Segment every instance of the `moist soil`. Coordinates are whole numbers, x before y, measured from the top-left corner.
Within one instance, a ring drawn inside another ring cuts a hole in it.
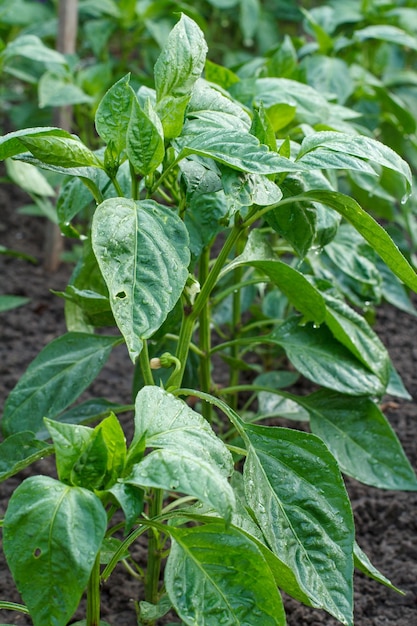
[[[72,267],[64,262],[55,273],[45,271],[43,246],[45,225],[43,219],[19,214],[15,208],[28,201],[11,186],[1,185],[0,190],[0,244],[32,255],[38,260],[37,264],[0,254],[0,292],[29,297],[31,302],[19,308],[0,314],[0,408],[31,361],[48,342],[65,332],[63,301],[48,290],[64,290]],[[358,543],[378,569],[406,594],[400,595],[359,573],[355,575],[355,626],[411,626],[417,622],[417,493],[376,490],[348,478],[346,482],[355,516]],[[417,398],[417,318],[384,304],[378,311],[375,329],[388,349],[394,364],[413,398]],[[102,618],[114,626],[136,626],[135,601],[143,597],[143,587],[119,564],[102,590]],[[105,397],[111,401],[125,403],[130,397],[132,368],[123,345],[115,349],[100,375],[83,397]],[[417,402],[386,398],[385,413],[398,436],[412,465],[417,468]],[[305,607],[285,596],[288,626],[335,626],[339,623],[324,612]],[[54,466],[52,457],[39,462],[0,484],[0,520],[4,514],[10,495],[23,479],[34,473],[54,476]],[[21,602],[20,598],[0,550],[0,600]],[[0,611],[0,624],[31,625],[31,620],[25,615],[8,611]],[[146,563],[145,547],[138,542],[134,555],[136,561]],[[81,607],[72,621],[83,619],[85,610]],[[123,427],[128,430],[131,416],[125,415]],[[167,615],[165,623],[179,620]],[[215,371],[217,381],[222,372]]]

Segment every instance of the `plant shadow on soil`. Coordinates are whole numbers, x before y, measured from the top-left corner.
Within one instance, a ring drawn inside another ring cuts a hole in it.
[[[0,186],[0,243],[6,247],[23,251],[36,257],[40,262],[35,265],[22,260],[0,255],[1,292],[29,297],[28,305],[0,314],[0,407],[31,361],[49,341],[65,332],[63,301],[50,293],[49,289],[64,290],[71,270],[65,263],[54,274],[49,274],[42,268],[44,220],[18,214],[15,207],[27,201],[12,187]],[[417,623],[417,493],[384,491],[362,485],[354,480],[345,478],[351,499],[357,528],[357,541],[376,567],[406,594],[402,596],[359,573],[355,575],[355,626],[410,626]],[[417,319],[385,304],[377,313],[376,330],[389,351],[394,364],[413,398],[417,398]],[[143,597],[141,586],[119,564],[102,591],[102,618],[114,626],[136,626],[134,601]],[[82,398],[102,396],[114,402],[125,402],[130,396],[132,369],[125,347],[119,346],[113,353],[100,375]],[[398,436],[412,465],[417,468],[417,403],[387,397],[385,413]],[[285,597],[288,626],[337,626],[338,622],[322,611],[311,609]],[[34,473],[54,475],[53,458],[46,458],[0,485],[0,517],[3,517],[11,493],[23,479]],[[0,550],[0,600],[20,602],[20,598]],[[30,626],[31,621],[26,615],[0,610],[0,623]],[[146,562],[146,547],[138,543],[134,555],[137,561]],[[123,426],[128,430],[131,416],[125,415]],[[82,619],[84,615],[82,606],[73,619]],[[166,623],[178,619],[166,615]],[[214,372],[217,382],[221,372]]]

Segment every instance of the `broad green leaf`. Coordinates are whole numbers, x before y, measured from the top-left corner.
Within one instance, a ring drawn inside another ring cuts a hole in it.
[[[355,227],[397,277],[413,290],[417,292],[417,274],[400,251],[387,232],[367,213],[351,198],[341,193],[321,190],[319,191],[309,191],[302,195],[308,200],[317,201],[333,208]]]
[[[318,327],[310,325],[301,326],[298,318],[292,317],[279,326],[269,335],[262,338],[269,342],[276,343],[284,349],[290,361],[299,372],[307,378],[324,387],[355,396],[368,395],[379,396],[384,393],[385,387],[377,377],[357,360],[348,349],[335,339],[325,325]]]
[[[77,607],[87,584],[93,565],[105,534],[107,523],[106,513],[99,499],[92,493],[80,488],[69,487],[52,478],[45,476],[37,476],[26,479],[15,491],[9,502],[4,521],[3,536],[4,551],[16,585],[30,613],[34,626],[66,626]]]
[[[310,599],[301,588],[293,571],[270,549],[260,528],[255,520],[255,517],[247,502],[244,490],[244,483],[242,474],[239,472],[234,472],[232,479],[232,484],[236,497],[236,507],[232,519],[232,525],[236,527],[247,536],[256,544],[268,564],[275,579],[276,585],[292,597],[306,605],[311,606]]]
[[[96,129],[100,137],[108,144],[112,144],[119,155],[126,145],[126,135],[129,123],[134,97],[134,92],[129,83],[130,76],[126,75],[113,85],[106,93],[100,102],[97,109],[95,117],[95,123]]]
[[[181,400],[155,386],[146,386],[137,393],[135,408],[135,434],[131,445],[132,449],[144,438],[146,447],[168,449],[175,452],[186,452],[203,461],[208,465],[215,465],[221,471],[224,476],[230,476],[233,469],[233,460],[230,453],[221,440],[217,437],[207,421]]]
[[[26,151],[28,149],[26,145],[22,143],[22,139],[33,137],[48,137],[48,136],[65,138],[69,139],[73,137],[71,134],[61,129],[52,127],[40,127],[38,128],[22,129],[12,132],[0,137],[0,161]]]
[[[392,43],[417,51],[417,42],[414,36],[410,35],[404,30],[395,26],[386,24],[376,24],[354,31],[354,40],[361,42],[371,39],[375,39]]]
[[[268,115],[262,104],[259,107],[254,109],[252,123],[251,122],[250,132],[258,139],[260,143],[266,145],[271,150],[276,151],[277,143],[275,133],[278,129],[273,126],[273,122],[270,115]]]
[[[272,205],[280,201],[282,197],[282,193],[279,187],[265,176],[258,174],[248,174],[228,168],[223,174],[222,179],[223,187],[227,200],[230,214],[233,214],[245,207],[250,207],[254,204],[261,206],[265,206]]]
[[[14,57],[19,56],[27,58],[34,61],[39,61],[46,64],[51,63],[56,63],[62,65],[66,65],[67,63],[65,56],[55,50],[48,47],[44,44],[40,38],[35,35],[27,34],[29,35],[20,35],[7,44],[6,48],[1,52],[0,57],[3,62],[7,62]]]
[[[70,471],[69,483],[74,486],[82,487],[92,491],[105,489],[106,484],[107,456],[107,449],[102,432],[92,428],[90,438],[86,441]]]
[[[374,139],[361,135],[350,135],[338,132],[323,131],[306,136],[302,142],[300,151],[296,160],[310,168],[331,169],[350,169],[373,173],[369,168],[369,163],[388,168],[400,173],[406,186],[404,196],[404,202],[411,193],[412,179],[410,167],[394,150]]]
[[[60,188],[56,206],[59,223],[65,227],[67,227],[75,216],[81,211],[90,205],[93,199],[92,194],[80,178],[74,177],[66,181]]]
[[[189,96],[175,97],[168,95],[158,102],[155,108],[161,122],[165,139],[172,139],[180,135],[183,127],[186,109],[189,101]]]
[[[42,135],[34,136],[21,136],[20,141],[25,147],[37,159],[47,164],[58,166],[62,168],[87,167],[102,167],[98,157],[81,142],[78,138],[70,137],[71,138],[52,135]]]
[[[161,123],[148,99],[146,109],[142,110],[136,98],[133,101],[127,135],[127,155],[134,169],[137,174],[145,175],[153,173],[163,160],[165,153],[163,131]]]
[[[370,561],[368,557],[362,550],[359,545],[355,541],[354,548],[354,561],[355,567],[369,577],[386,586],[402,595],[406,595],[402,591],[393,585],[390,580],[383,575]]]
[[[250,46],[253,42],[253,38],[257,30],[261,7],[260,4],[260,0],[240,0],[240,8],[239,23],[244,39],[244,43]]]
[[[112,412],[125,412],[132,409],[132,405],[122,405],[110,402],[103,398],[95,398],[76,405],[72,408],[60,414],[54,419],[54,423],[71,424],[87,424],[91,422],[96,422],[107,417]],[[48,431],[46,428],[37,432],[38,439],[46,439],[48,436]]]
[[[114,413],[110,413],[110,415],[100,422],[95,428],[95,432],[101,433],[106,448],[107,464],[105,478],[105,483],[102,487],[105,489],[114,484],[118,478],[122,475],[125,466],[126,458],[126,441],[124,433],[119,421]]]
[[[83,426],[56,422],[52,420],[45,419],[46,427],[53,442],[55,450],[58,479],[65,484],[71,484],[71,473],[74,465],[86,445],[93,437],[93,429]]]
[[[208,82],[214,83],[218,85],[224,89],[228,89],[229,86],[239,81],[239,77],[231,70],[223,66],[217,64],[207,59],[205,65],[205,77]]]
[[[368,398],[356,398],[354,404],[351,397],[322,390],[303,399],[303,406],[310,412],[311,430],[324,441],[337,460],[341,469],[345,473],[366,484],[379,488],[397,490],[417,491],[417,478],[405,454],[397,437],[385,416],[374,402]]]
[[[93,99],[71,80],[71,77],[52,71],[48,71],[43,74],[40,79],[38,85],[38,91],[39,107],[56,107],[87,103],[91,105],[93,103]]]
[[[3,481],[30,465],[35,461],[53,452],[53,447],[35,438],[33,432],[29,432],[23,431],[10,436],[0,443],[0,480]]]
[[[250,234],[244,252],[226,267],[227,272],[241,265],[248,265],[264,272],[273,283],[277,285],[295,307],[304,315],[305,319],[319,324],[324,321],[326,314],[325,303],[321,294],[300,272],[283,262],[273,258],[273,253],[265,242],[259,230],[253,230]]]
[[[28,303],[31,299],[21,296],[10,295],[6,295],[0,294],[0,313],[19,307]]]
[[[212,120],[217,119],[219,124],[224,123],[225,118],[236,127],[243,128],[248,130],[251,125],[251,118],[247,112],[241,104],[233,100],[224,93],[209,84],[204,79],[199,79],[195,83],[187,109],[187,116],[191,118],[207,119],[210,114],[221,113],[222,117],[213,115]]]
[[[183,448],[172,445],[154,451],[146,455],[142,461],[134,465],[131,472],[122,482],[140,487],[149,487],[178,492],[195,497],[214,508],[226,521],[230,522],[235,500],[233,491],[224,474],[217,465],[188,450],[185,442]]]
[[[108,489],[108,493],[112,494],[112,495],[120,506],[125,517],[125,524],[126,532],[128,532],[142,512],[144,503],[144,492],[142,489],[127,483],[118,481]]]
[[[181,136],[178,141],[180,151],[179,158],[184,158],[192,154],[198,154],[202,156],[210,157],[219,162],[242,171],[255,174],[271,174],[283,172],[296,172],[305,170],[304,165],[295,163],[275,152],[269,151],[267,147],[260,144],[257,138],[247,132],[239,130],[211,129],[207,130],[201,127],[201,121],[197,124],[187,123]]]
[[[281,598],[270,570],[259,549],[248,537],[234,528],[227,529],[217,524],[211,524],[200,527],[179,529],[171,527],[172,545],[165,571],[165,583],[169,597],[181,619],[188,625],[215,626],[222,624],[237,626],[252,626],[257,623],[266,626],[285,626],[285,615]]]
[[[80,333],[67,333],[48,344],[33,361],[10,394],[5,405],[2,423],[3,432],[7,435],[26,430],[36,432],[43,429],[43,418],[47,417],[53,419],[75,400],[94,379],[102,368],[113,347],[121,342],[118,337],[110,337]]]
[[[245,434],[249,447],[244,469],[245,492],[249,503],[272,551],[293,570],[301,588],[309,598],[313,606],[323,608],[344,624],[353,625],[353,587],[352,583],[354,528],[352,512],[344,484],[335,460],[321,440],[316,436],[290,429],[245,425]]]
[[[308,56],[304,61],[304,65],[306,69],[308,84],[312,86],[319,92],[323,94],[327,94],[330,99],[336,96],[339,103],[343,105],[354,90],[354,83],[351,77],[347,63],[341,59],[333,57],[318,55],[313,56]]]
[[[336,298],[325,292],[322,294],[326,304],[326,323],[335,338],[348,348],[354,355],[380,379],[382,383],[387,385],[390,373],[390,360],[388,352],[376,334],[369,325],[364,318],[357,313],[340,299]]]
[[[290,204],[284,204],[273,209],[264,216],[266,220],[274,230],[282,236],[294,249],[297,254],[303,259],[312,246],[315,239],[316,231],[316,210],[312,207],[306,206],[301,203],[294,202]]]
[[[190,95],[194,83],[201,75],[204,68],[207,48],[203,33],[194,21],[182,13],[179,21],[170,32],[165,46],[156,62],[154,70],[157,101],[161,101],[166,96],[178,98]]]
[[[119,327],[125,338],[131,359],[135,361],[141,351],[144,339],[151,337],[162,324],[180,296],[188,276],[188,267],[190,256],[188,245],[188,234],[182,220],[170,209],[150,200],[136,202],[129,199],[115,198],[104,201],[96,210],[92,225],[92,246],[110,294],[110,302],[113,313]]]
[[[12,159],[6,159],[5,163],[8,176],[19,186],[24,190],[30,194],[34,194],[42,196],[46,196],[55,197],[55,191],[46,179],[44,175],[35,167],[33,165]]]

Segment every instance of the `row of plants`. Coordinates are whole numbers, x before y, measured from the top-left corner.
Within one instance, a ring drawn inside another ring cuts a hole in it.
[[[411,170],[401,153],[414,165],[415,102],[410,63],[414,50],[411,37],[398,47],[391,24],[364,25],[364,20],[408,20],[401,27],[412,27],[417,11],[406,3],[396,10],[386,2],[352,2],[336,9],[335,3],[303,12],[306,38],[298,31],[289,12],[288,36],[277,35],[274,47],[263,51],[244,29],[242,16],[250,5],[273,17],[274,3],[241,2],[240,18],[246,49],[228,66],[206,59],[208,47],[198,17],[183,2],[181,16],[162,43],[153,70],[142,60],[138,73],[123,73],[82,119],[76,135],[52,126],[23,127],[0,137],[0,156],[13,176],[26,180],[61,181],[55,215],[63,234],[79,242],[79,258],[66,289],[57,294],[64,298],[67,333],[48,344],[31,364],[5,402],[2,420],[1,477],[3,481],[47,454],[55,454],[58,479],[38,475],[24,480],[12,495],[2,525],[4,553],[25,605],[0,602],[0,607],[28,612],[35,626],[66,626],[86,592],[86,626],[105,624],[100,618],[100,588],[120,561],[144,582],[144,597],[138,602],[138,623],[150,626],[172,610],[184,624],[286,624],[280,589],[308,606],[320,607],[345,625],[353,624],[353,568],[357,568],[395,590],[391,582],[374,568],[355,540],[354,519],[342,475],[382,489],[417,490],[417,478],[379,404],[385,394],[411,399],[372,325],[372,309],[385,299],[414,314],[407,290],[417,291],[412,252],[414,211]],[[115,346],[124,342],[134,370],[132,396],[121,406],[102,398],[77,402],[96,377]],[[145,534],[148,548],[147,564],[134,564],[129,550]],[[133,438],[129,446],[117,416],[133,410]],[[168,14],[167,2],[138,4],[156,16]],[[237,2],[213,2],[208,3],[233,18]],[[292,388],[298,380],[310,380],[312,392],[299,396]],[[83,3],[98,14],[84,26],[103,19],[103,3]],[[271,425],[270,418],[294,420],[294,428]],[[124,513],[124,539],[118,539],[117,512]],[[218,380],[219,357],[228,372]],[[386,229],[374,217],[389,221]]]

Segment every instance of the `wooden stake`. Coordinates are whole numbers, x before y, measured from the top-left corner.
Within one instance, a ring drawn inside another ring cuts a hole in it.
[[[57,50],[63,54],[74,54],[76,49],[76,44],[78,20],[78,0],[59,0],[58,13],[58,23]],[[59,227],[48,220],[46,227],[45,240],[45,257],[44,266],[49,271],[55,271],[59,268],[61,254],[63,249],[63,241]],[[70,132],[72,129],[72,106],[64,106],[56,109],[54,115],[54,125]]]

